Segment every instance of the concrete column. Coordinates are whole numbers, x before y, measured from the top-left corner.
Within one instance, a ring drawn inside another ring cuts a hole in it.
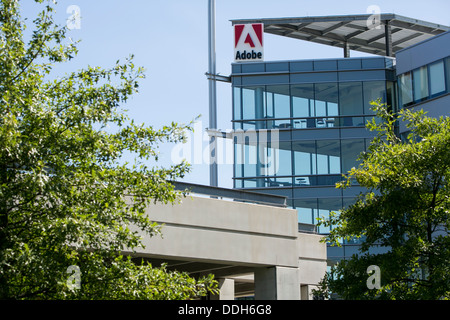
[[[255,270],[255,300],[300,300],[300,289],[298,268],[280,267],[270,267],[268,268],[262,268]]]
[[[218,279],[219,285],[219,291],[220,289],[219,295],[215,295],[211,297],[211,300],[234,300],[235,298],[235,286],[234,281],[233,279],[221,278],[222,279]]]
[[[314,299],[313,290],[317,290],[318,288],[318,286],[314,285],[301,285],[301,300],[312,300]]]

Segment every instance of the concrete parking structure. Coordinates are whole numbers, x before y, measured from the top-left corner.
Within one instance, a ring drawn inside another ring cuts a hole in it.
[[[137,251],[135,255],[140,258],[145,258],[156,266],[166,262],[169,270],[185,271],[195,277],[213,273],[220,284],[220,295],[211,299],[232,299],[245,296],[252,296],[256,299],[281,300],[311,299],[311,288],[315,287],[326,272],[326,244],[321,242],[322,236],[310,231],[306,232],[299,232],[297,220],[297,211],[276,203],[269,203],[282,198],[275,196],[263,195],[268,203],[263,204],[249,200],[253,196],[255,200],[259,194],[218,188],[210,188],[211,193],[219,191],[226,196],[247,196],[246,200],[204,195],[202,196],[192,194],[185,198],[178,204],[158,204],[150,205],[147,210],[149,216],[153,221],[163,224],[161,237],[144,237],[145,248]],[[202,187],[203,192],[210,187]]]

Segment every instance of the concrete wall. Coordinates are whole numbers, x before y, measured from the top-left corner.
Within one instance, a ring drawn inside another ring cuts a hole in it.
[[[305,234],[299,233],[298,238],[298,250],[299,268],[301,272],[299,281],[304,284],[317,284],[323,277],[326,271],[327,263],[323,258],[327,256],[327,248],[326,243],[322,242],[323,236],[314,234]]]
[[[182,203],[173,205],[153,204],[147,208],[148,215],[153,221],[163,224],[161,237],[145,237],[143,241],[146,247],[135,252],[134,256],[163,261],[175,261],[180,265],[189,265],[191,273],[201,272],[214,273],[220,281],[221,293],[216,299],[231,299],[235,296],[234,285],[236,281],[254,282],[255,299],[301,299],[301,286],[315,286],[324,275],[326,268],[326,245],[320,242],[321,236],[316,234],[298,233],[297,218],[297,211],[293,209],[201,197],[183,198]],[[199,270],[192,269],[197,265]],[[241,274],[247,274],[244,278]]]
[[[255,300],[300,300],[300,290],[301,286],[298,281],[299,275],[299,268],[274,267],[268,268],[260,268],[255,271]]]
[[[322,258],[327,256],[327,247],[325,242],[322,242],[323,236],[312,234],[304,234],[300,233],[298,236],[298,254],[299,260],[298,264],[299,272],[299,281],[301,285],[301,300],[312,300],[313,289],[317,288],[317,285],[323,277],[327,268],[327,262]]]
[[[297,232],[297,212],[294,210],[276,207],[206,198],[185,198],[181,204],[173,205],[164,205],[160,204],[149,206],[147,211],[152,220],[164,224],[162,231],[163,238],[156,237],[144,239],[147,249],[141,252],[155,255],[171,256],[175,258],[215,260],[230,263],[241,263],[257,265],[275,265],[297,267],[297,257],[295,256]]]

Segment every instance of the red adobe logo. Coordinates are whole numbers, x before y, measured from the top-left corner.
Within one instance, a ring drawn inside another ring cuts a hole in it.
[[[250,25],[256,35],[259,42],[259,46],[263,46],[263,25],[261,24],[252,24]],[[235,25],[235,46],[236,48],[243,34],[244,28],[249,25],[240,24],[242,25]],[[256,47],[255,43],[252,38],[250,31],[247,28],[247,32],[243,35],[247,37],[244,39],[244,43],[249,44],[251,48],[255,48]]]
[[[264,28],[262,23],[257,23],[253,24],[240,24],[234,26],[235,36],[235,60],[240,61],[244,60],[248,61],[263,60],[263,32]]]

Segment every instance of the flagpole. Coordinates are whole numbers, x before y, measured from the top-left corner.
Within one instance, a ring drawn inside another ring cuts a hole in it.
[[[215,77],[216,73],[216,64],[215,41],[215,0],[208,0],[208,27],[209,49],[209,71],[208,69],[209,76],[209,129],[217,130],[217,108],[216,85],[216,81]],[[211,134],[210,141],[210,185],[217,187],[218,185],[217,149],[217,142],[215,136]]]

